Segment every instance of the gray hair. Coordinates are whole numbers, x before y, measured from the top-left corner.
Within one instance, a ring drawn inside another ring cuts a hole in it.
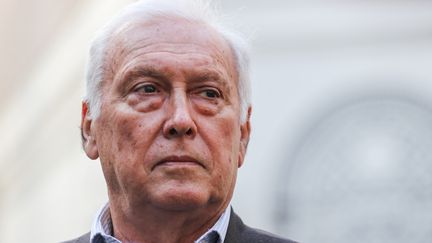
[[[141,0],[129,5],[103,27],[97,34],[91,44],[90,53],[86,69],[86,84],[87,92],[84,100],[89,104],[90,117],[94,119],[100,115],[101,106],[102,90],[101,92],[102,80],[106,77],[107,65],[106,60],[108,44],[112,37],[124,25],[138,20],[147,20],[159,16],[167,16],[183,18],[189,20],[202,22],[216,30],[227,42],[230,46],[233,52],[238,76],[238,93],[240,101],[240,117],[242,122],[246,121],[248,114],[248,108],[251,103],[251,92],[249,74],[249,47],[247,42],[244,37],[237,32],[222,26],[216,14],[215,8],[211,4],[211,0]]]

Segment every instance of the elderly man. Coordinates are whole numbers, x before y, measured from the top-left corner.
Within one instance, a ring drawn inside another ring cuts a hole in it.
[[[199,1],[154,0],[137,2],[129,6],[103,28],[92,44],[87,77],[87,97],[82,106],[82,126],[83,148],[90,159],[100,159],[108,190],[109,203],[103,207],[97,216],[91,232],[69,242],[162,242],[293,242],[246,226],[232,210],[230,204],[236,180],[237,170],[243,163],[250,134],[250,116],[251,110],[249,98],[248,59],[244,41],[237,35],[218,24],[207,4]]]

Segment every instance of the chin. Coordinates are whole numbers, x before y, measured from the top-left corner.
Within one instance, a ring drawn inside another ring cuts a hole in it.
[[[195,185],[193,188],[180,186],[180,187],[171,188],[167,190],[160,190],[155,196],[152,201],[157,206],[166,210],[177,211],[186,211],[193,210],[199,208],[203,208],[209,206],[214,203],[212,199],[211,201],[212,196],[207,190],[200,188]]]

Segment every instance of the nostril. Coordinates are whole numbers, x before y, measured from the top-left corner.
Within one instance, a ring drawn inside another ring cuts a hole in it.
[[[192,135],[192,129],[189,129],[186,131],[186,135]]]
[[[169,134],[172,135],[176,135],[177,133],[176,129],[174,128],[172,128],[169,130]]]

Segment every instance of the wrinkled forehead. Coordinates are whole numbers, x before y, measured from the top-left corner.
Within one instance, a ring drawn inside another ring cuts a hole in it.
[[[126,22],[118,27],[114,32],[107,47],[107,57],[106,61],[111,70],[116,70],[125,58],[132,58],[128,54],[132,51],[138,50],[143,51],[149,50],[162,52],[167,51],[165,48],[175,45],[180,46],[191,52],[196,52],[207,53],[214,59],[225,67],[235,83],[238,79],[235,63],[235,58],[232,50],[229,44],[222,35],[218,33],[215,29],[201,22],[189,20],[178,17],[173,17],[157,16],[150,19],[142,19],[138,18],[132,21]]]

